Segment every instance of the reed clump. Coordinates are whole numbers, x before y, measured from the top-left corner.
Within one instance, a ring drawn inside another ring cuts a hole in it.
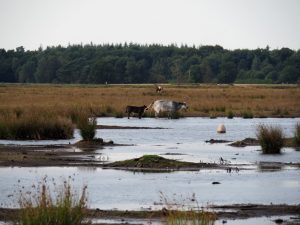
[[[88,114],[82,114],[78,119],[77,123],[77,127],[80,131],[81,136],[84,141],[91,141],[95,138],[96,132],[96,130],[97,122],[95,117],[89,117]]]
[[[174,199],[171,202],[161,191],[161,201],[164,202],[165,207],[162,210],[163,214],[165,217],[165,224],[168,225],[211,225],[215,224],[217,217],[214,212],[208,212],[203,210],[205,209],[199,207],[194,193],[190,198],[178,200]],[[193,205],[197,205],[194,208]],[[186,206],[190,205],[190,207]]]
[[[282,129],[280,127],[276,126],[259,125],[257,128],[257,132],[256,135],[258,139],[260,145],[264,154],[279,154],[284,144],[284,137]]]
[[[16,223],[16,225],[53,225],[81,225],[86,218],[87,200],[87,187],[85,186],[82,191],[80,195],[73,192],[70,182],[66,181],[64,183],[60,190],[58,190],[57,195],[53,196],[49,187],[44,180],[33,194],[22,193],[19,202],[21,210],[19,219]]]
[[[165,225],[212,225],[214,224],[216,219],[216,215],[215,214],[210,212],[206,212],[202,210],[199,211],[190,209],[191,210],[185,211],[181,211],[175,210],[177,211],[172,211],[172,210],[167,212],[166,221]]]
[[[66,117],[56,115],[52,115],[48,113],[41,114],[34,112],[30,113],[15,113],[0,114],[0,139],[28,140],[56,139],[69,139],[73,137],[74,127],[71,120]]]

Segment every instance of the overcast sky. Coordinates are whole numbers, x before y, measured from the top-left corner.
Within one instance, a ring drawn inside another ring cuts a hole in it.
[[[250,49],[263,48],[269,45],[271,49],[286,47],[296,50],[300,49],[300,0],[0,0],[0,48],[13,49],[19,46],[23,46],[27,49],[36,49],[40,46],[50,46],[74,44],[86,44],[91,42],[95,44],[108,43],[118,43],[131,42],[143,44],[156,43],[167,45],[172,43],[193,45],[220,45],[228,49],[246,48]]]

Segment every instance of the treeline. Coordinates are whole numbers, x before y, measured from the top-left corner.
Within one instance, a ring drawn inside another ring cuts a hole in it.
[[[62,46],[41,48],[35,51],[26,51],[22,46],[12,50],[0,49],[0,82],[37,83],[93,83],[97,84],[138,83],[234,83],[300,83],[300,50],[296,51],[286,48],[270,50],[270,48],[250,50],[245,49],[231,50],[224,49],[220,46],[206,46],[196,47],[169,45],[170,46],[129,44],[86,45],[71,45],[67,47]]]

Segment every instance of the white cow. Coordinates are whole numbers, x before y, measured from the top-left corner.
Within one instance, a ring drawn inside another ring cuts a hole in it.
[[[184,102],[179,102],[167,100],[156,100],[147,107],[147,109],[151,108],[152,107],[155,112],[155,117],[159,117],[157,116],[160,115],[158,114],[167,112],[169,117],[173,114],[181,109],[188,109],[188,107],[186,103]]]

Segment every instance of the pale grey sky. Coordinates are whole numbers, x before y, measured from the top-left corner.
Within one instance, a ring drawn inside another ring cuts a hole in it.
[[[86,43],[94,42],[94,44],[131,42],[143,44],[148,43],[170,44],[172,43],[194,45],[220,45],[228,49],[246,48],[253,49],[258,47],[265,48],[268,44],[272,49],[277,48],[288,47],[296,50],[300,49],[300,0],[0,0],[0,48],[13,49],[19,46],[23,46],[27,49],[37,49],[41,44],[43,47],[50,46]]]

